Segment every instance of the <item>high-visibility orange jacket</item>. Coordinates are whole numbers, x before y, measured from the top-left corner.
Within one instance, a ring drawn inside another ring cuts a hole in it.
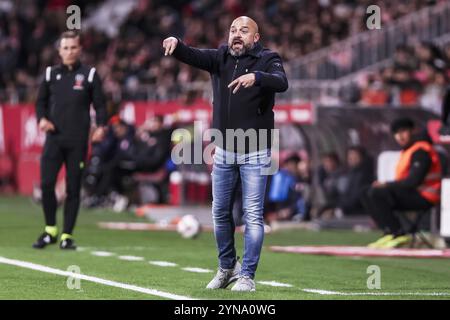
[[[396,182],[407,178],[410,170],[412,155],[420,149],[428,153],[431,159],[431,164],[427,174],[419,186],[418,191],[423,198],[434,204],[438,203],[440,199],[441,178],[442,174],[441,166],[438,154],[430,143],[426,141],[417,141],[408,148],[402,151],[396,169]]]

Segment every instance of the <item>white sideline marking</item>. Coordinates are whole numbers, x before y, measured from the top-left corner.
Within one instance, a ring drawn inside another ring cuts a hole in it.
[[[293,285],[284,283],[282,283],[275,281],[257,281],[257,283],[264,285],[266,285],[276,287],[293,287]]]
[[[154,289],[141,287],[100,278],[66,271],[45,266],[24,261],[17,260],[5,258],[0,256],[0,263],[24,268],[43,272],[62,276],[67,277],[77,278],[83,280],[110,286],[142,293],[155,296],[176,300],[196,300],[189,297],[173,294],[167,292],[161,291]]]
[[[95,256],[103,257],[107,257],[115,255],[114,253],[105,251],[92,251],[91,254]]]
[[[176,267],[177,265],[176,263],[164,261],[149,261],[149,263],[156,266],[167,267]]]
[[[314,293],[324,295],[331,295],[354,296],[450,296],[450,293],[446,292],[423,292],[425,293],[417,292],[361,292],[342,292],[325,290],[313,289],[302,289],[302,291],[310,293]]]
[[[122,260],[129,261],[143,261],[144,259],[143,257],[133,256],[123,255],[125,256],[119,256],[118,258]]]
[[[208,273],[212,272],[212,270],[200,268],[192,267],[185,267],[187,268],[182,268],[182,270],[190,272],[201,273]]]

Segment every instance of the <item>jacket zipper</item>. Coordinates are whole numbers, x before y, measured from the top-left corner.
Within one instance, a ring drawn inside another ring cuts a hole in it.
[[[233,88],[230,88],[229,92],[228,107],[227,109],[228,113],[228,124],[230,124],[231,114],[230,116],[231,110],[231,99]],[[239,61],[239,58],[237,58],[236,61],[232,76],[230,83],[231,82],[235,80],[234,78],[236,74],[237,69]]]

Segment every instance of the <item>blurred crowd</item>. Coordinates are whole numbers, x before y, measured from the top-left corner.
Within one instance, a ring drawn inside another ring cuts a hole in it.
[[[195,90],[182,85],[198,80],[209,80],[207,74],[178,63],[173,59],[162,57],[161,40],[168,35],[178,35],[191,45],[201,47],[215,47],[226,41],[230,23],[237,16],[244,14],[251,16],[259,23],[264,45],[280,53],[286,62],[308,53],[365,30],[366,8],[374,1],[364,0],[262,0],[248,1],[226,0],[182,0],[172,1],[150,0],[137,0],[134,7],[120,24],[117,35],[111,38],[104,32],[93,27],[83,28],[84,61],[95,66],[104,80],[104,88],[113,102],[127,99],[151,99],[164,100],[181,97],[187,99],[196,94]],[[0,102],[14,103],[34,100],[35,88],[46,66],[58,63],[55,42],[58,36],[66,27],[65,21],[67,17],[65,8],[72,3],[79,5],[83,15],[82,22],[101,5],[117,6],[117,1],[20,0],[16,1],[1,1],[0,11]],[[383,25],[433,2],[431,1],[410,0],[390,1],[376,1],[381,8]],[[289,67],[287,62],[286,68],[289,75]],[[389,76],[383,73],[383,79]]]
[[[284,160],[281,168],[274,176],[270,178],[267,197],[266,212],[265,216],[267,222],[276,221],[307,221],[314,219],[340,218],[344,215],[361,215],[365,213],[361,201],[363,192],[369,188],[375,179],[374,161],[363,146],[352,146],[347,149],[345,162],[342,162],[336,152],[329,152],[322,155],[318,171],[314,174],[309,160],[305,159],[294,153]],[[318,188],[314,188],[315,197],[313,201],[313,178],[317,173],[318,182]]]
[[[421,42],[414,46],[400,46],[396,49],[394,58],[391,64],[383,68],[378,72],[368,74],[359,84],[359,97],[360,103],[366,106],[375,106],[390,105],[395,107],[402,106],[415,106],[420,105],[424,108],[436,114],[440,114],[442,106],[442,99],[447,88],[448,82],[450,75],[450,44],[443,49],[441,49],[429,42]]]
[[[188,175],[196,172],[202,174],[210,172],[211,168],[203,165],[184,165],[184,169],[174,164],[170,158],[172,147],[171,135],[175,127],[166,127],[163,116],[153,116],[138,127],[127,123],[115,114],[109,121],[105,138],[101,142],[93,143],[83,182],[83,206],[90,208],[95,207],[109,207],[118,212],[126,210],[130,206],[151,203],[172,203],[174,195],[171,174],[184,171],[186,203],[196,202],[191,192],[198,194],[199,190],[191,190],[193,180]],[[321,219],[364,214],[361,199],[362,193],[371,185],[375,178],[374,160],[364,147],[356,145],[347,148],[344,160],[334,151],[322,154],[319,165],[313,165],[307,153],[303,151],[282,150],[277,156],[281,168],[275,175],[270,175],[266,191],[265,218],[268,223],[275,221],[308,221],[312,219]],[[233,212],[238,222],[242,217],[242,204],[237,199]],[[201,204],[210,201],[210,195],[206,195]],[[237,193],[242,192],[239,187]]]
[[[116,115],[109,120],[106,136],[101,142],[93,143],[90,159],[84,176],[84,188],[83,205],[87,207],[107,206],[111,205],[116,211],[123,211],[132,203],[150,202],[149,199],[141,199],[141,194],[138,189],[139,185],[139,178],[137,174],[155,175],[155,179],[151,179],[152,189],[155,195],[151,202],[166,202],[168,176],[171,169],[170,161],[171,143],[171,130],[163,126],[163,116],[157,116],[150,118],[137,128],[125,122]]]

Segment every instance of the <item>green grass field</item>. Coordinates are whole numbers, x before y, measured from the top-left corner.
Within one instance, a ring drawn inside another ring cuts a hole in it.
[[[199,299],[450,299],[450,261],[434,259],[351,258],[292,254],[269,252],[267,245],[363,245],[379,237],[376,233],[286,231],[267,235],[257,275],[256,281],[275,281],[292,285],[292,287],[274,287],[257,283],[257,291],[252,293],[235,293],[228,290],[209,291],[204,288],[214,273],[195,273],[182,270],[185,266],[215,270],[217,261],[213,233],[203,233],[195,240],[184,240],[176,232],[120,231],[99,229],[95,223],[102,221],[146,221],[131,214],[118,214],[102,210],[80,211],[75,237],[82,250],[71,252],[61,251],[56,244],[40,251],[31,248],[31,244],[42,231],[43,221],[41,210],[28,199],[20,197],[1,197],[0,202],[0,257],[28,262],[62,270],[74,265],[79,266],[82,274],[99,278]],[[164,297],[82,280],[80,289],[67,289],[67,277],[8,264],[0,263],[0,299],[164,299]],[[367,269],[368,265],[378,265],[381,269],[381,290],[371,290],[367,288]],[[150,260],[175,262],[177,267],[162,267],[149,264]],[[121,255],[142,256],[144,261],[124,261],[117,258]],[[307,292],[303,289],[334,291],[348,295],[333,294],[329,295]],[[100,257],[92,255],[92,251],[111,251],[114,256]],[[237,234],[237,244],[242,255],[242,235]],[[58,223],[62,223],[62,213],[58,212]]]

